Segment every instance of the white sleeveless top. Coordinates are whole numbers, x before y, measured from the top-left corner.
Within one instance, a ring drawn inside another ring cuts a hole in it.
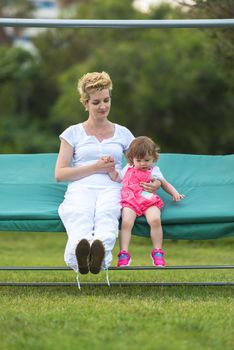
[[[123,154],[128,148],[131,142],[134,138],[133,134],[125,127],[115,124],[115,130],[114,135],[110,138],[99,141],[95,136],[87,135],[82,123],[74,125],[67,128],[59,137],[65,140],[73,147],[74,151],[73,155],[72,166],[76,167],[95,163],[101,156],[109,155],[114,158],[116,170],[120,171],[122,167],[122,160]],[[117,188],[121,186],[120,184],[111,180],[108,174],[102,173],[96,173],[77,180],[73,181],[68,184],[68,189],[75,189],[79,185],[83,185],[86,187],[97,188],[101,188],[109,186]]]

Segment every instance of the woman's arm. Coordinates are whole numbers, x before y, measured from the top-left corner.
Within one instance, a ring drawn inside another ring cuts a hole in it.
[[[155,178],[153,178],[150,183],[142,182],[140,184],[146,192],[153,193],[157,191],[161,186],[161,180],[159,180]]]
[[[55,177],[57,181],[71,181],[78,180],[84,177],[97,173],[101,173],[110,171],[114,169],[114,161],[108,160],[110,161],[106,162],[102,159],[100,159],[96,162],[92,164],[76,167],[72,167],[71,164],[72,159],[74,150],[72,146],[66,141],[62,139],[58,156],[55,169]]]

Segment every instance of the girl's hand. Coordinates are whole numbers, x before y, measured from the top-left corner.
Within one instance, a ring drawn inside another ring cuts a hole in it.
[[[140,184],[146,192],[153,193],[157,191],[161,186],[161,181],[157,180],[158,179],[153,179],[150,183],[142,182]]]
[[[114,163],[114,158],[112,156],[106,155],[107,156],[102,156],[101,159],[103,160],[107,163],[113,161]]]
[[[176,203],[177,202],[184,198],[185,196],[185,195],[177,193],[176,193],[174,194],[173,195],[173,199]]]

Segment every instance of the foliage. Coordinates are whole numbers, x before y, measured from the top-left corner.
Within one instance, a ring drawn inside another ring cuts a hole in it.
[[[16,0],[18,1],[12,0],[1,0],[1,6],[3,10],[4,8],[4,12],[11,15],[11,17],[22,17],[24,18],[30,15],[35,8],[35,7],[32,1],[28,0]]]
[[[35,58],[26,53],[24,59],[20,59],[12,48],[4,49],[8,52],[0,55],[0,78],[1,84],[0,101],[1,107],[0,116],[4,118],[21,114],[23,120],[32,125],[33,139],[36,139],[42,125],[46,125],[46,136],[50,135],[46,144],[43,138],[39,138],[38,151],[45,150],[56,151],[58,147],[57,135],[68,126],[85,120],[87,115],[80,103],[76,88],[78,78],[87,71],[104,70],[110,73],[114,84],[112,100],[111,120],[129,127],[135,135],[145,134],[151,136],[160,144],[162,152],[202,153],[217,154],[233,153],[234,130],[233,125],[233,101],[234,79],[232,53],[233,28],[228,29],[228,38],[219,37],[226,29],[214,29],[215,36],[209,35],[213,30],[184,29],[86,29],[61,28],[45,31],[34,40],[39,55]],[[80,1],[73,18],[130,19],[140,19],[192,18],[196,12],[194,6],[185,13],[180,7],[172,8],[167,4],[154,7],[147,13],[141,13],[132,6],[133,0],[121,2],[116,0],[92,1]],[[210,9],[204,5],[209,4],[213,11],[221,11],[221,7],[217,1],[212,2],[208,1],[196,1],[204,6],[199,8],[199,17],[205,17]],[[36,146],[31,148],[23,144],[17,147],[10,141],[6,149],[18,151],[34,152]],[[25,59],[30,69],[23,70]],[[9,131],[4,129],[4,135],[9,137]],[[218,45],[225,45],[225,49],[218,49]],[[14,139],[12,130],[10,140]],[[11,72],[6,77],[7,70]]]
[[[51,150],[57,150],[58,146],[58,142],[57,135],[52,134],[52,132],[47,128],[46,128],[40,120],[32,119],[28,116],[17,114],[5,114],[4,118],[0,118],[0,131],[1,149],[1,153],[38,153],[51,152]]]
[[[191,17],[198,18],[206,18],[229,19],[234,18],[234,7],[233,0],[194,0],[194,5],[188,5],[187,1],[185,0],[181,2],[187,5],[190,9],[189,13]],[[214,28],[206,30],[209,34],[212,39],[214,44],[212,48],[215,56],[217,60],[220,64],[227,64],[230,72],[234,70],[234,35],[232,27],[227,27],[225,28]]]
[[[102,40],[102,47],[92,47],[93,54],[86,59],[84,63],[77,64],[62,74],[58,82],[60,89],[60,94],[51,111],[50,117],[53,122],[62,129],[68,126],[68,115],[71,123],[81,122],[87,117],[82,107],[78,102],[75,89],[77,77],[88,71],[97,70],[107,70],[112,76],[114,83],[112,110],[111,116],[112,120],[127,126],[137,135],[146,134],[157,140],[160,144],[163,151],[199,153],[214,153],[231,152],[232,134],[230,130],[231,115],[230,113],[231,99],[228,93],[228,87],[222,71],[213,59],[208,50],[209,46],[205,33],[200,31],[178,30],[153,30],[129,30],[127,38],[123,41],[119,38],[114,45],[112,41]],[[224,128],[229,134],[224,138],[220,131],[220,115],[222,115]],[[212,134],[210,128],[211,119],[213,124]],[[100,36],[104,39],[104,33],[100,32]]]
[[[31,0],[1,0],[0,3],[0,17],[4,17],[25,18],[29,18],[32,16],[33,10],[36,8]],[[0,28],[0,41],[2,40],[4,43],[11,44],[13,38],[19,37],[22,34],[23,30],[21,27],[17,27],[11,28],[12,32],[12,33],[11,37],[7,36],[6,31],[5,33],[5,28],[1,27]]]
[[[0,81],[1,85],[0,96],[0,129],[1,151],[2,153],[45,152],[56,147],[56,143],[49,129],[44,130],[43,125],[40,119],[36,117],[36,112],[44,110],[40,108],[36,111],[37,104],[33,100],[36,89],[35,82],[41,81],[39,65],[38,61],[28,52],[19,48],[12,48],[0,47]]]
[[[27,113],[29,108],[28,101],[30,93],[33,83],[33,79],[36,79],[38,76],[38,72],[37,70],[38,66],[35,60],[32,55],[28,52],[20,48],[10,48],[0,47],[0,80],[1,86],[0,99],[0,103],[3,107],[0,114],[11,112],[20,114]],[[5,98],[9,99],[10,103],[4,104]],[[11,103],[13,98],[14,102]],[[8,94],[4,91],[6,90]]]

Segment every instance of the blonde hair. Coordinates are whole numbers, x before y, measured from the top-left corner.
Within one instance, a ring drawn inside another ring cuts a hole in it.
[[[112,82],[110,77],[109,74],[103,71],[104,72],[94,72],[88,73],[84,75],[79,79],[78,84],[78,89],[80,96],[80,102],[85,106],[88,101],[89,101],[90,95],[91,93],[105,89],[109,89],[110,93],[112,89]]]
[[[141,159],[147,156],[153,157],[154,161],[157,161],[159,158],[159,148],[157,144],[151,139],[149,137],[143,136],[139,136],[132,141],[128,150],[126,153],[126,157],[130,165],[133,165],[133,158],[137,158]]]

